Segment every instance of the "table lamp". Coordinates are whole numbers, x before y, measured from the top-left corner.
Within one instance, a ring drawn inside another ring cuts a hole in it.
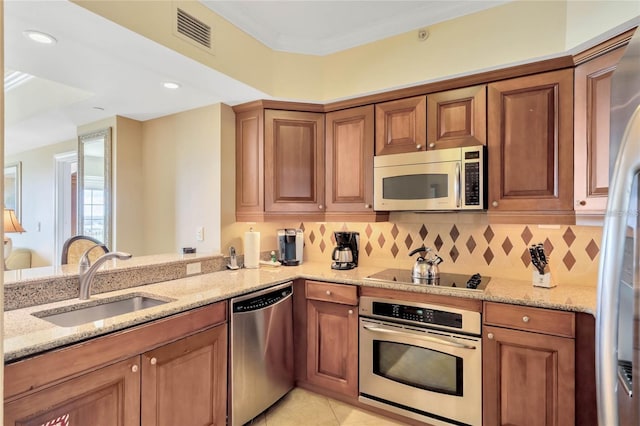
[[[12,240],[6,235],[9,233],[19,233],[26,232],[18,220],[15,214],[15,210],[5,208],[4,211],[4,259],[7,259],[11,252],[12,248]]]

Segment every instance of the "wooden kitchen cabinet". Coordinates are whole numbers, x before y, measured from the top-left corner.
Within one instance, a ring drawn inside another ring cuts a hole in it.
[[[486,109],[486,85],[475,86],[435,93],[427,95],[427,150],[482,145],[486,145],[487,122]]]
[[[227,302],[219,302],[214,304],[165,318],[14,362],[5,365],[4,400],[4,425],[27,425],[40,426],[51,420],[62,419],[68,414],[71,425],[188,425],[226,425],[227,313]]]
[[[26,396],[4,404],[4,426],[37,426],[48,424],[56,425],[55,419],[65,420],[71,425],[114,426],[140,426],[140,357],[136,356],[131,358],[32,393]]]
[[[326,125],[325,140],[326,178],[325,182],[326,212],[327,220],[337,215],[340,220],[357,221],[379,221],[388,219],[388,212],[373,212],[373,167],[374,145],[374,109],[372,105],[326,113],[325,120]]]
[[[525,426],[544,425],[575,425],[575,318],[573,313],[495,303],[485,302],[483,337],[483,425],[521,425]]]
[[[621,47],[575,67],[574,116],[574,194],[576,215],[603,215],[605,211],[608,197],[609,175],[609,128],[611,109],[611,77],[626,47]]]
[[[227,326],[224,324],[142,354],[142,426],[183,425],[226,425],[227,377]]]
[[[353,286],[312,281],[306,281],[307,330],[306,341],[307,346],[306,371],[306,381],[317,387],[352,397],[358,397],[358,335],[357,288]]]
[[[325,208],[324,203],[324,116],[320,113],[271,110],[265,110],[265,136],[264,140],[265,162],[265,211],[282,213],[311,212],[323,212]]]
[[[488,85],[488,172],[489,218],[495,222],[510,223],[574,223],[573,202],[573,69],[554,71],[500,81]]]
[[[426,95],[380,103],[375,105],[375,118],[376,122],[375,137],[375,155],[382,155],[411,152],[426,150]]]

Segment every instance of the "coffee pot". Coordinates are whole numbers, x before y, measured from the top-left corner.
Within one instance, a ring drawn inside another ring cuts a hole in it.
[[[355,268],[358,264],[359,244],[359,232],[340,231],[338,232],[334,232],[334,236],[337,246],[333,249],[331,257],[332,260],[331,269],[346,270]]]
[[[439,283],[439,269],[438,265],[443,262],[443,259],[430,248],[426,248],[424,245],[408,253],[410,257],[420,252],[420,254],[415,263],[412,270],[412,278],[415,283],[420,283],[438,285]]]

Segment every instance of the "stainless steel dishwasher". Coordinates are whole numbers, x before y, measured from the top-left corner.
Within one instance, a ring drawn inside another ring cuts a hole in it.
[[[230,332],[230,352],[231,421],[233,426],[243,425],[261,413],[294,387],[292,282],[279,285],[231,299],[232,310]]]

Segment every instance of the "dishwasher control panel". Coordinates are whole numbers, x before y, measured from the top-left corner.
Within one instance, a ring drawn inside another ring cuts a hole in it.
[[[262,294],[239,301],[234,302],[232,308],[234,313],[248,312],[266,308],[275,304],[292,294],[292,287],[288,287],[276,290]]]

